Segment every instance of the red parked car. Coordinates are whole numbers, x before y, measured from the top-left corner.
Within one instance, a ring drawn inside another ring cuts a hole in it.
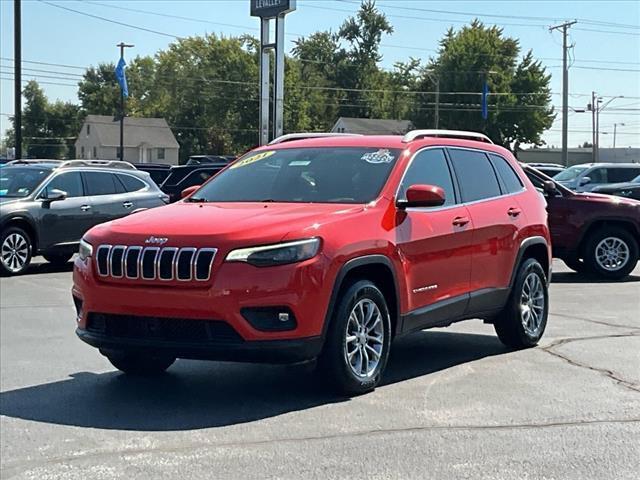
[[[479,318],[494,324],[498,337],[514,349],[533,346],[540,340],[547,322],[551,250],[545,202],[510,153],[479,133],[445,131],[415,131],[403,136],[288,135],[245,155],[179,203],[94,227],[85,235],[75,264],[73,294],[77,310],[77,335],[100,350],[120,371],[147,375],[165,370],[178,358],[212,359],[272,362],[298,362],[318,358],[318,367],[342,393],[357,394],[370,390],[380,383],[393,338],[430,327],[442,327],[464,319]]]
[[[640,246],[640,201],[596,193],[576,193],[564,187],[530,166],[524,166],[525,173],[539,190],[544,191],[548,201],[549,222],[552,238],[554,257],[561,258],[569,267],[578,272],[594,274],[603,278],[614,279],[624,278],[633,271],[638,262]]]

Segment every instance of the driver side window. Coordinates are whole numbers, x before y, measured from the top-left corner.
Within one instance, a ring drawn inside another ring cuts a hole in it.
[[[417,184],[439,186],[445,191],[445,202],[442,206],[447,206],[455,204],[455,197],[453,183],[450,170],[443,149],[428,149],[417,153],[407,170],[401,184],[398,195],[398,199],[406,199],[406,190],[409,186]]]
[[[81,177],[79,172],[68,172],[57,175],[53,178],[45,188],[43,193],[46,195],[50,192],[55,189],[63,191],[67,193],[67,198],[84,196],[84,191]]]

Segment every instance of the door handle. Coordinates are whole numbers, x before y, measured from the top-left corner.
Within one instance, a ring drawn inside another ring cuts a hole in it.
[[[522,209],[513,207],[508,210],[508,215],[512,217],[516,217],[520,215]]]
[[[81,211],[87,211],[91,209],[91,206],[89,205],[83,205],[80,207]]]
[[[467,217],[456,217],[452,222],[453,225],[456,226],[464,226],[468,224],[469,222],[469,218]]]
[[[132,207],[134,203],[127,201],[122,203],[123,207],[128,209]]]

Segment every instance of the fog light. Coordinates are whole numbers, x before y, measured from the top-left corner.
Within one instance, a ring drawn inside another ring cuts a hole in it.
[[[273,307],[249,307],[241,309],[241,314],[249,323],[255,329],[261,331],[286,331],[295,329],[297,326],[296,318],[289,308],[282,306],[275,306]]]

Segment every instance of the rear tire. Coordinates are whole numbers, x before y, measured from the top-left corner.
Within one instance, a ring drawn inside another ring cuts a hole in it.
[[[174,357],[158,356],[153,356],[120,352],[109,352],[104,354],[113,366],[124,373],[132,375],[142,375],[147,376],[160,374],[167,370],[176,360]]]
[[[379,385],[388,360],[391,341],[391,329],[389,312],[384,296],[374,283],[367,280],[361,280],[354,283],[341,293],[337,300],[327,333],[324,349],[319,358],[318,367],[320,373],[325,376],[328,382],[338,393],[348,395],[359,395],[372,390]]]
[[[638,261],[639,251],[638,240],[627,230],[617,227],[608,227],[596,231],[590,234],[586,241],[584,260],[592,272],[603,278],[615,280],[625,277],[633,271]]]
[[[25,272],[29,267],[31,260],[33,251],[33,247],[31,238],[22,228],[16,227],[9,227],[0,234],[0,273],[4,276],[19,275]]]
[[[507,304],[495,320],[494,327],[497,334],[502,343],[509,347],[517,349],[532,347],[536,345],[542,336],[546,327],[548,312],[548,291],[546,277],[544,270],[538,261],[533,258],[528,258],[519,265],[517,275],[508,300]]]
[[[63,266],[68,263],[72,256],[72,254],[46,254],[48,255],[43,255],[44,259],[48,262],[55,266]]]

